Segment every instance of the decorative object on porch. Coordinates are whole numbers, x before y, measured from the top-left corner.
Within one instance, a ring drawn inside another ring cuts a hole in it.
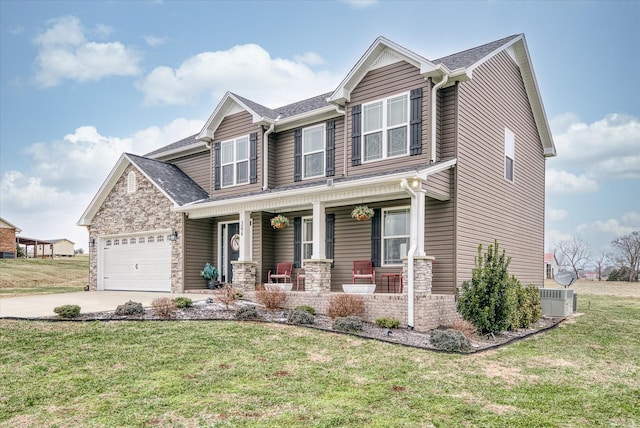
[[[280,214],[270,220],[271,224],[274,229],[282,229],[286,228],[289,224],[289,219],[286,217]]]
[[[292,291],[293,287],[293,283],[289,282],[287,283],[268,283],[264,284],[266,290],[273,290],[288,291]]]
[[[217,281],[218,276],[218,272],[216,267],[207,262],[201,272],[201,276],[207,281],[207,288],[214,289],[219,287],[219,281]]]
[[[374,210],[365,205],[359,205],[361,206],[357,206],[352,210],[351,214],[352,218],[353,218],[359,221],[363,221],[368,220],[372,217],[374,216]]]
[[[376,288],[376,284],[366,284],[361,283],[357,284],[342,284],[343,291],[348,294],[373,294]]]

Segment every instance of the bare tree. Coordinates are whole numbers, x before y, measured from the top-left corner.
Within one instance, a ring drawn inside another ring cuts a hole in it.
[[[638,272],[640,269],[640,231],[635,231],[628,235],[614,239],[610,244],[617,250],[616,259],[620,264],[629,268],[629,282],[638,281]]]
[[[557,250],[562,257],[563,263],[571,268],[577,277],[579,276],[579,271],[584,269],[585,266],[590,259],[590,251],[588,243],[574,236],[570,241],[560,241],[557,247]]]
[[[602,250],[597,256],[593,258],[593,265],[595,269],[597,275],[598,281],[602,281],[602,276],[603,272],[606,267],[607,266],[606,261],[608,257],[606,253]]]

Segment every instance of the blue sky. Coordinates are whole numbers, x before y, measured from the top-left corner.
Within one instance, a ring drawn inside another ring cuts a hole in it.
[[[333,90],[378,35],[382,35],[432,60],[513,34],[524,32],[559,156],[547,161],[546,248],[573,236],[587,240],[595,252],[609,250],[608,242],[640,227],[640,1],[575,2],[501,2],[405,2],[361,1],[305,2],[39,1],[0,0],[0,216],[21,228],[23,236],[42,238],[68,238],[87,249],[87,230],[74,225],[123,151],[142,154],[199,131],[225,92],[229,90],[268,106],[274,107]]]

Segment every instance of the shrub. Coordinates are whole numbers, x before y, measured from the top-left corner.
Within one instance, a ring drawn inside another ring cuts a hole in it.
[[[167,318],[172,316],[177,308],[174,302],[171,298],[167,297],[160,297],[162,298],[157,298],[152,301],[151,306],[154,314],[160,317]]]
[[[539,289],[534,284],[530,284],[525,287],[520,287],[518,290],[518,315],[519,324],[514,328],[529,328],[533,322],[537,321],[541,316],[542,314]]]
[[[273,289],[269,290],[263,290],[255,292],[255,297],[258,302],[265,306],[265,308],[270,310],[275,309],[281,308],[286,300],[286,295],[284,291],[277,289]]]
[[[327,315],[332,318],[355,316],[363,316],[365,311],[364,301],[364,297],[350,294],[336,294],[330,298],[330,299],[327,311]]]
[[[506,257],[504,249],[500,255],[497,240],[489,246],[487,252],[482,255],[482,245],[479,245],[478,254],[475,259],[475,266],[472,272],[472,280],[463,282],[462,287],[462,293],[458,298],[457,307],[464,319],[475,325],[482,334],[502,331],[508,329],[512,324],[517,308],[517,287],[519,283],[515,277],[509,277],[508,269],[511,259]]]
[[[234,317],[237,320],[254,320],[259,318],[258,310],[253,306],[243,306],[236,311]]]
[[[339,317],[334,320],[332,327],[333,329],[345,332],[357,332],[363,330],[363,323],[361,319],[355,316],[349,316],[347,317]]]
[[[289,313],[287,318],[287,322],[291,324],[312,324],[316,321],[313,315],[307,311],[298,309],[295,309]]]
[[[468,321],[463,319],[460,319],[455,321],[451,327],[451,329],[452,329],[456,330],[462,333],[466,336],[470,336],[476,334],[477,330],[477,329],[473,324]]]
[[[224,304],[228,310],[230,304],[231,304],[242,297],[242,294],[234,290],[231,284],[226,283],[220,287],[220,291],[216,298],[219,302]]]
[[[376,325],[377,325],[382,328],[397,328],[400,326],[400,322],[398,319],[394,318],[380,317],[382,318],[377,318],[375,321]]]
[[[144,309],[142,304],[138,302],[134,302],[130,300],[124,304],[117,307],[115,311],[115,315],[123,316],[127,315],[144,314]]]
[[[300,305],[293,308],[296,310],[303,311],[308,313],[312,315],[315,315],[316,311],[314,310],[316,309],[311,306],[307,305]]]
[[[185,297],[177,297],[173,299],[173,301],[177,308],[186,308],[190,307],[194,304],[193,303],[192,299]]]
[[[78,317],[80,313],[81,308],[77,305],[63,305],[61,306],[55,307],[53,311],[61,317],[69,319]]]
[[[467,351],[470,347],[470,343],[467,337],[459,331],[450,329],[444,330],[436,330],[431,333],[430,340],[431,344],[436,348],[441,350],[458,352],[463,351]]]

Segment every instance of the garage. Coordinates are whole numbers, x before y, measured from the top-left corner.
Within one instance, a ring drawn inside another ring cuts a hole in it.
[[[158,232],[156,233],[140,234],[103,238],[101,239],[102,283],[104,290],[155,291],[171,292],[171,243],[169,239],[169,233]]]

